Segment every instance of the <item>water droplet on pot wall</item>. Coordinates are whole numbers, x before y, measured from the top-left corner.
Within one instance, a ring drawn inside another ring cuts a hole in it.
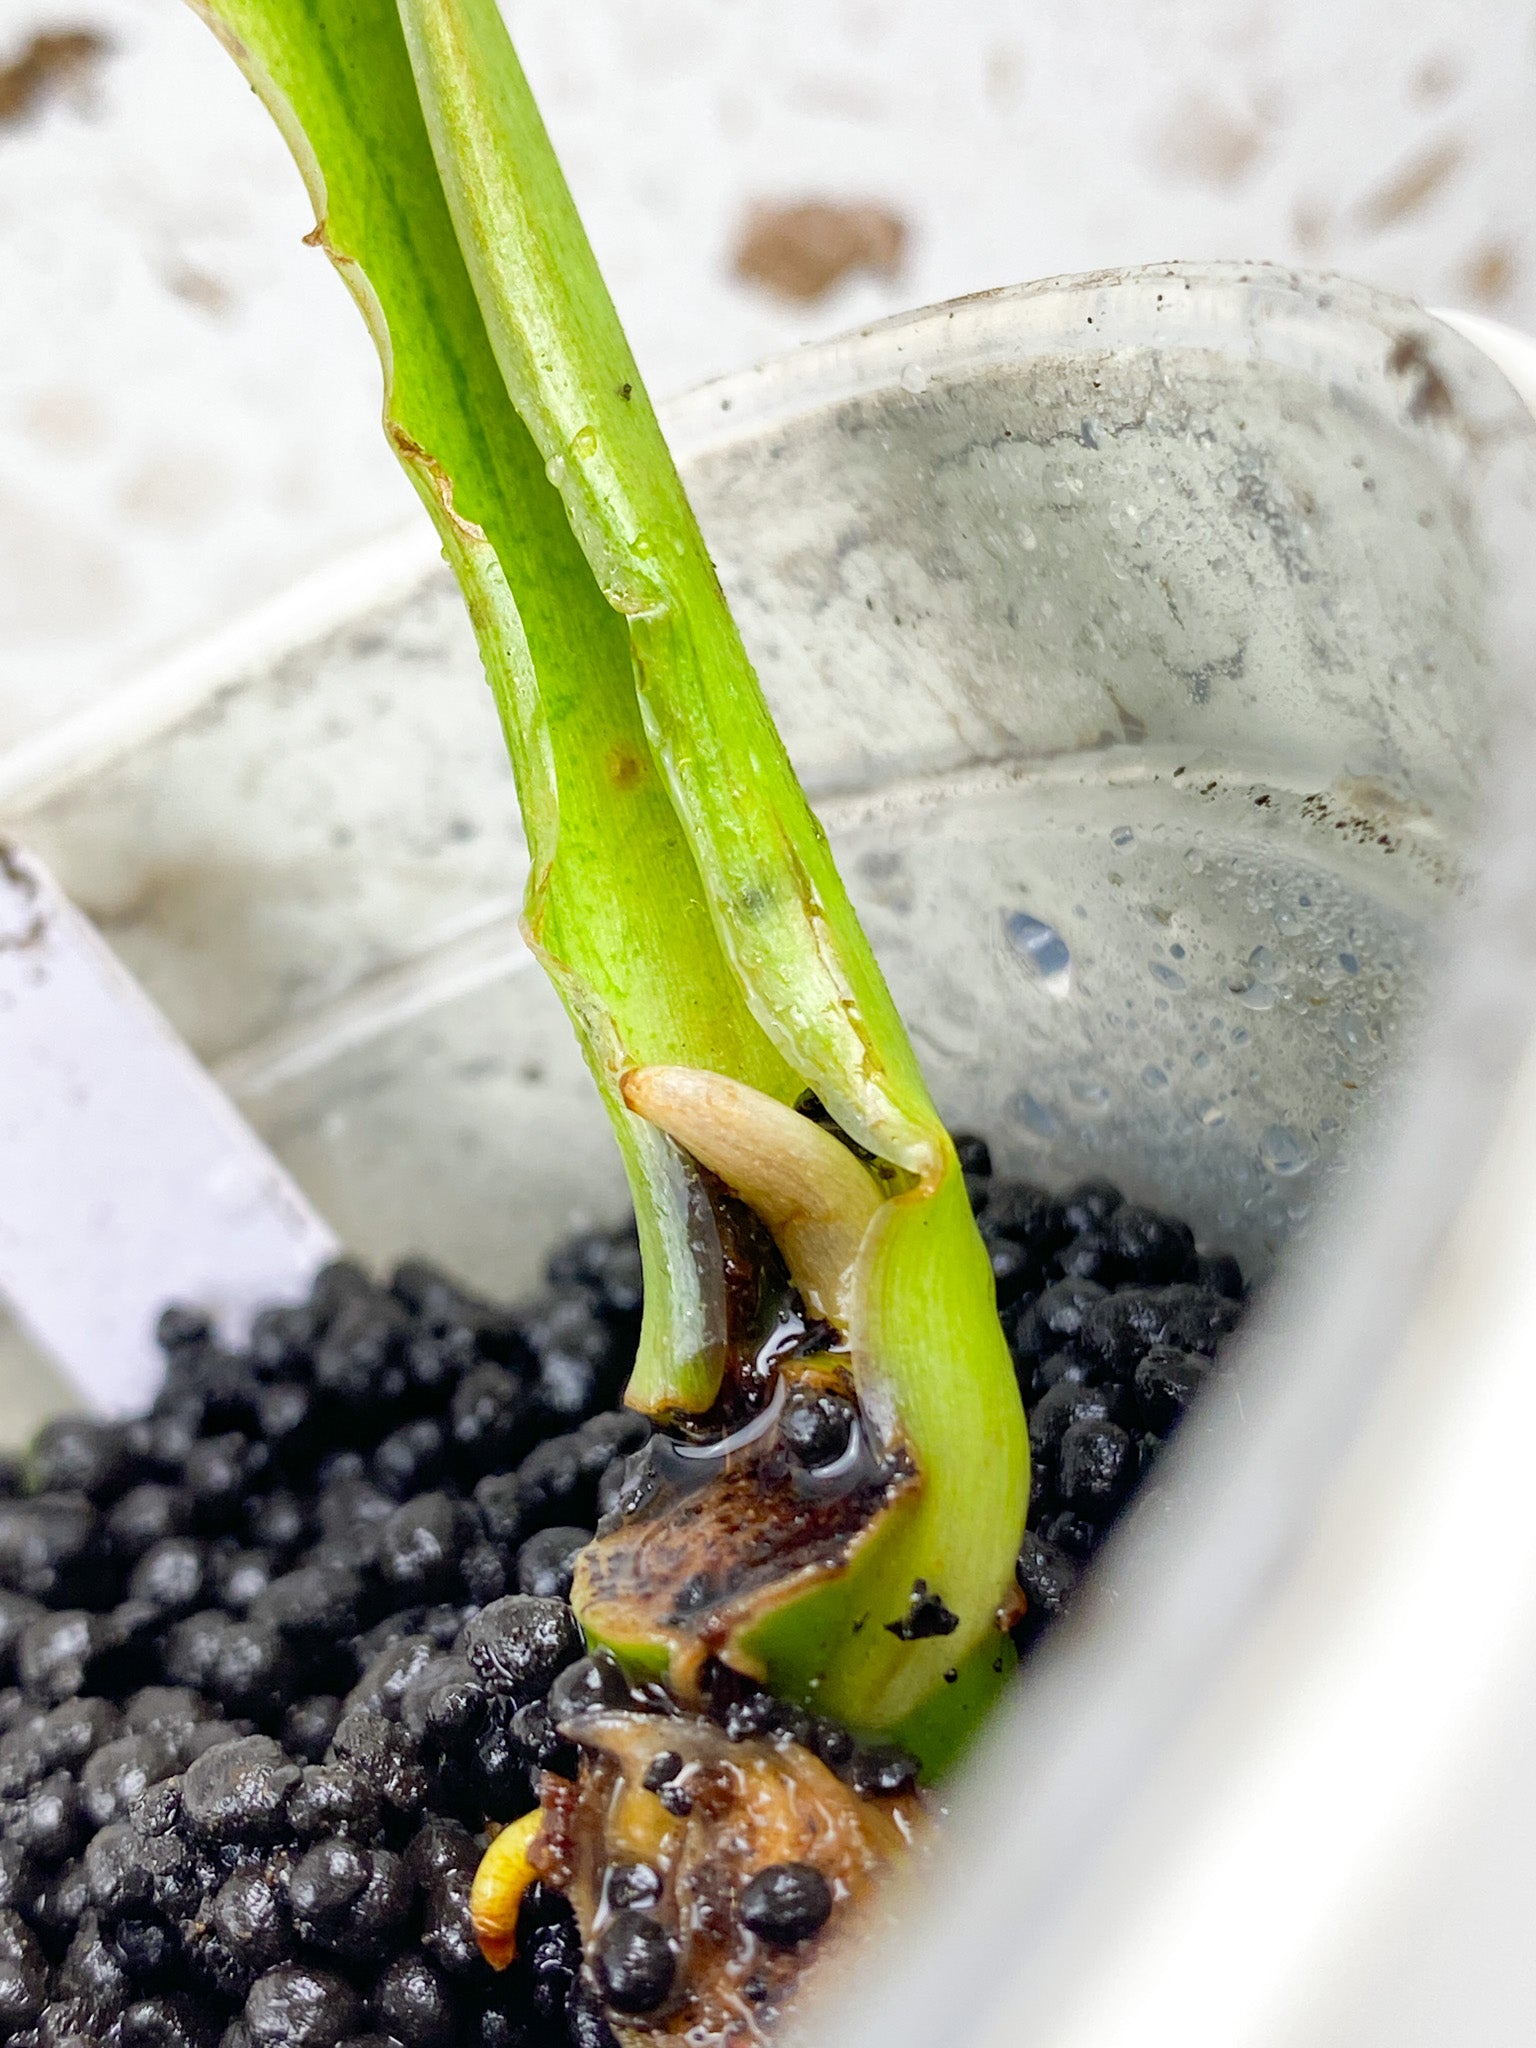
[[[1270,1125],[1261,1132],[1258,1147],[1260,1162],[1272,1173],[1282,1178],[1302,1173],[1311,1163],[1312,1155],[1304,1141],[1293,1131],[1283,1125]]]
[[[1016,911],[1006,916],[1004,930],[1010,948],[1047,993],[1058,999],[1066,998],[1070,990],[1071,958],[1068,944],[1053,926],[1023,911]]]

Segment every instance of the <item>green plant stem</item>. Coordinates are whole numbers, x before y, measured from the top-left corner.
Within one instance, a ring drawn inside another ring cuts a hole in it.
[[[689,1237],[689,1160],[623,1103],[620,1081],[634,1066],[671,1065],[721,1073],[786,1103],[812,1087],[847,1132],[894,1171],[896,1193],[871,1224],[857,1270],[850,1346],[861,1395],[922,1478],[916,1499],[867,1545],[842,1592],[823,1586],[763,1619],[758,1647],[774,1683],[834,1706],[858,1726],[885,1731],[945,1721],[945,1668],[993,1662],[993,1611],[1009,1584],[1028,1482],[1022,1411],[957,1164],[889,995],[772,722],[494,1],[195,0],[279,120],[308,179],[322,241],[366,313],[385,368],[385,428],[432,515],[464,590],[508,739],[532,863],[524,926],[565,1001],[612,1119],[634,1193],[646,1270],[645,1329],[629,1399],[654,1414],[709,1406],[723,1365],[713,1282]],[[927,1576],[962,1618],[956,1637],[911,1645],[853,1623],[852,1598],[898,1612],[915,1576]],[[923,1737],[931,1757],[954,1745],[944,1734]]]

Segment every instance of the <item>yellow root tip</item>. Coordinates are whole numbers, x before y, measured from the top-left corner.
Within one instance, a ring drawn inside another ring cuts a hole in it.
[[[488,1846],[477,1869],[471,1892],[471,1921],[481,1953],[494,1970],[504,1970],[515,1957],[518,1916],[524,1895],[536,1876],[528,1854],[542,1823],[542,1809],[538,1807],[502,1828]]]

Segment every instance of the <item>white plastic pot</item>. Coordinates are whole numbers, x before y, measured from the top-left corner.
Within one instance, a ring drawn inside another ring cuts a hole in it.
[[[1000,1168],[1057,1183],[1100,1172],[1184,1215],[1261,1277],[1293,1240],[1231,1380],[1109,1554],[1073,1622],[1042,1650],[955,1796],[955,1822],[886,1953],[817,2036],[854,2044],[1393,2042],[1530,2039],[1536,1973],[1496,1939],[1483,1896],[1508,1867],[1531,1896],[1525,1827],[1472,1842],[1473,1757],[1494,1761],[1536,1645],[1536,1547],[1506,1444],[1536,1432],[1525,1159],[1536,1153],[1531,808],[1536,434],[1511,384],[1477,347],[1416,307],[1339,281],[1206,264],[1070,279],[929,309],[705,388],[666,420],[769,694],[949,1118],[991,1137]],[[41,851],[352,1247],[375,1260],[420,1248],[503,1295],[531,1287],[552,1238],[623,1200],[615,1160],[562,1017],[515,932],[524,858],[495,720],[447,574],[411,542],[297,598],[300,622],[154,678],[101,719],[0,764],[0,820]],[[1390,1887],[1447,1875],[1460,1852],[1476,1866],[1429,1913],[1438,1945],[1402,1937]]]

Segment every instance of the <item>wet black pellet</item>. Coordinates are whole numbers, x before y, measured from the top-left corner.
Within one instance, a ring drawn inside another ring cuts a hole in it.
[[[463,1551],[459,1559],[462,1595],[467,1605],[478,1607],[490,1604],[508,1591],[511,1574],[505,1554],[488,1541],[472,1545]],[[564,1598],[569,1589],[568,1581],[564,1589],[553,1596]],[[518,1590],[535,1590],[519,1586]]]
[[[95,1828],[126,1817],[149,1788],[179,1770],[182,1750],[174,1732],[156,1728],[133,1733],[107,1743],[88,1760],[80,1774],[82,1801],[88,1819]]]
[[[1033,1186],[1023,1182],[998,1180],[991,1182],[981,1216],[982,1235],[990,1243],[1010,1242],[1026,1253],[1034,1269],[1044,1272],[1052,1255],[1074,1234],[1059,1201]]]
[[[821,1872],[804,1863],[783,1863],[769,1866],[756,1873],[744,1889],[740,1904],[740,1917],[749,1930],[774,1946],[792,1946],[818,1932],[830,1915],[833,1903],[831,1888]]]
[[[644,1907],[654,1904],[661,1894],[662,1887],[659,1873],[647,1863],[631,1863],[612,1866],[609,1872],[606,1895],[609,1906],[615,1910],[626,1907]]]
[[[600,1649],[566,1666],[548,1688],[548,1711],[551,1722],[557,1726],[581,1713],[628,1705],[630,1697],[629,1688],[621,1668],[611,1652]]]
[[[272,1872],[260,1866],[241,1869],[226,1880],[212,1900],[208,1918],[236,1961],[251,1971],[253,1977],[285,1960],[290,1944],[290,1906]]]
[[[521,1593],[544,1599],[569,1600],[575,1560],[579,1552],[591,1539],[592,1531],[585,1528],[554,1525],[529,1537],[518,1549],[516,1559],[516,1589]]]
[[[79,1491],[101,1505],[115,1498],[131,1476],[132,1460],[122,1427],[81,1416],[64,1416],[44,1424],[33,1441],[28,1463],[30,1484],[36,1492]]]
[[[1065,1432],[1059,1448],[1057,1483],[1060,1496],[1068,1508],[1093,1520],[1104,1521],[1126,1500],[1137,1476],[1137,1449],[1131,1436],[1112,1421],[1097,1419],[1077,1421]]]
[[[1021,1307],[1014,1324],[1013,1345],[1015,1357],[1022,1362],[1035,1362],[1068,1347],[1081,1332],[1086,1317],[1095,1304],[1106,1298],[1106,1290],[1095,1282],[1064,1280],[1055,1282]]]
[[[1134,1389],[1142,1421],[1148,1429],[1165,1436],[1180,1419],[1208,1377],[1209,1361],[1198,1354],[1157,1343],[1144,1354],[1134,1370]]]
[[[357,1843],[341,1838],[331,1838],[312,1847],[295,1865],[288,1886],[288,1902],[298,1929],[308,1940],[322,1939],[341,1924],[356,1900],[363,1894],[372,1874],[373,1866],[371,1854]]]
[[[137,1563],[127,1582],[129,1596],[149,1603],[168,1615],[189,1611],[202,1605],[210,1576],[205,1546],[191,1537],[168,1537],[151,1546]]]
[[[433,1961],[418,1949],[396,1958],[386,1969],[370,2000],[372,2013],[381,2031],[407,2048],[448,2048],[453,2038],[454,2006],[448,1983]]]
[[[551,1718],[548,1699],[532,1701],[514,1713],[508,1725],[510,1733],[527,1767],[549,1770],[564,1776],[571,1776],[577,1764],[577,1753],[556,1728]]]
[[[553,1680],[584,1653],[583,1637],[567,1602],[512,1594],[491,1604],[467,1623],[464,1649],[470,1665],[489,1690],[520,1705],[548,1691]]]
[[[1016,1572],[1017,1582],[1027,1601],[1027,1610],[1024,1625],[1031,1637],[1049,1622],[1059,1618],[1067,1609],[1080,1577],[1080,1567],[1071,1557],[1033,1533],[1026,1535],[1018,1557]]]
[[[958,1159],[963,1172],[980,1179],[989,1179],[993,1170],[990,1148],[984,1137],[969,1133],[957,1133],[952,1137]]]
[[[299,1701],[285,1711],[281,1733],[283,1747],[291,1756],[316,1764],[324,1757],[341,1716],[342,1703],[335,1695],[318,1694]]]
[[[244,2020],[253,2048],[333,2048],[356,2030],[361,2014],[360,2001],[345,1979],[333,1971],[305,1964],[279,1964],[256,1980],[245,2003]]]
[[[490,1820],[508,1821],[529,1808],[534,1802],[522,1750],[507,1724],[494,1719],[475,1737],[470,1758],[470,1772],[476,1807]]]
[[[856,1749],[845,1774],[856,1790],[868,1797],[892,1796],[911,1790],[916,1783],[918,1774],[917,1760],[906,1751],[894,1745],[873,1745]]]
[[[1144,1283],[1169,1283],[1195,1277],[1196,1259],[1193,1234],[1185,1224],[1138,1205],[1126,1203],[1117,1208],[1102,1226],[1115,1262],[1117,1280]]]
[[[9,1807],[5,1819],[6,1834],[38,1865],[45,1868],[57,1865],[76,1852],[89,1832],[89,1818],[84,1812],[76,1779],[67,1771],[55,1771]]]
[[[812,1724],[810,1742],[816,1753],[836,1774],[843,1775],[851,1765],[857,1748],[854,1736],[837,1723],[818,1718]]]
[[[210,1546],[209,1558],[211,1595],[218,1604],[233,1614],[248,1613],[281,1569],[275,1552],[265,1549],[247,1549],[236,1547],[234,1538],[219,1539]]]
[[[658,1921],[637,1909],[627,1908],[614,1914],[597,1940],[595,1958],[596,1977],[608,2002],[621,2013],[637,2014],[653,2011],[667,1999],[676,1974],[676,1956],[666,1932]]]
[[[380,1528],[375,1555],[379,1574],[400,1601],[436,1602],[451,1598],[461,1587],[459,1560],[464,1548],[479,1533],[473,1513],[464,1502],[439,1491],[419,1495],[395,1510]]]
[[[796,1390],[786,1401],[780,1424],[781,1437],[796,1460],[811,1470],[831,1464],[844,1455],[850,1446],[855,1417],[853,1403],[833,1393]]]
[[[1032,1454],[1044,1468],[1054,1470],[1054,1458],[1069,1428],[1090,1421],[1113,1421],[1127,1406],[1123,1392],[1114,1386],[1088,1385],[1064,1377],[1046,1390],[1029,1414],[1029,1431]]]
[[[389,1808],[400,1815],[418,1815],[426,1801],[428,1787],[426,1773],[415,1760],[415,1747],[398,1725],[365,1707],[346,1711],[336,1730],[331,1749],[338,1758],[357,1764]]]
[[[567,2001],[565,2016],[567,2031],[574,2048],[618,2048],[617,2037],[607,2019],[597,1994],[579,1978],[573,1985]]]
[[[442,1970],[455,1979],[479,1975],[483,1966],[471,1916],[472,1869],[450,1869],[433,1878],[426,1884],[421,1943]]]
[[[288,1798],[286,1814],[290,1831],[302,1840],[328,1834],[370,1840],[382,1821],[381,1797],[368,1776],[355,1766],[336,1762],[304,1766],[300,1781]]]
[[[193,1836],[212,1843],[256,1843],[280,1839],[286,1829],[288,1800],[301,1779],[300,1769],[285,1757],[279,1745],[268,1737],[255,1735],[220,1744],[204,1753],[186,1772],[182,1795],[182,1817]]]
[[[1017,1302],[1028,1290],[1037,1272],[1036,1262],[1027,1249],[1004,1236],[989,1244],[989,1254],[998,1305],[1003,1311]]]
[[[1118,1189],[1107,1181],[1091,1180],[1079,1184],[1062,1199],[1063,1217],[1069,1229],[1074,1233],[1103,1224],[1122,1205],[1123,1197]]]
[[[1043,1521],[1040,1533],[1050,1545],[1082,1564],[1090,1559],[1103,1537],[1103,1525],[1071,1509],[1063,1509]]]
[[[526,1397],[521,1380],[504,1366],[485,1364],[475,1367],[456,1387],[449,1408],[449,1434],[456,1460],[462,1469],[475,1476],[504,1466],[515,1454]]]

